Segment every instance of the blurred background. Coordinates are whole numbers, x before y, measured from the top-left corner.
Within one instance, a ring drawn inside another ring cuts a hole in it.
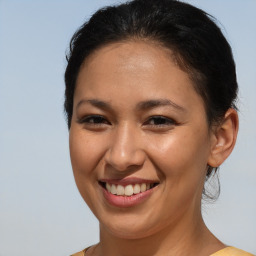
[[[80,250],[98,241],[98,223],[79,195],[74,182],[69,156],[68,141],[68,131],[63,111],[64,89],[64,81],[63,77],[66,64],[65,55],[71,37],[77,28],[100,7],[123,1],[107,0],[51,0],[0,0],[0,256],[46,256],[65,256]],[[239,100],[240,116],[240,131],[236,148],[229,159],[220,167],[221,195],[216,203],[203,205],[204,218],[210,229],[225,243],[244,249],[256,254],[256,170],[255,166],[256,148],[256,62],[256,0],[214,0],[193,0],[187,1],[208,12],[217,18],[224,33],[232,47],[237,67],[238,82],[240,86]]]

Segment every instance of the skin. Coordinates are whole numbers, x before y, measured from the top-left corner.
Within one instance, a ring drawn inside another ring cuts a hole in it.
[[[232,108],[228,111],[221,125],[213,129],[208,126],[206,114],[202,98],[197,94],[187,73],[181,70],[172,59],[170,51],[148,42],[133,41],[112,44],[102,47],[86,59],[79,72],[74,98],[73,114],[70,131],[70,152],[72,165],[77,186],[82,196],[100,223],[100,243],[89,250],[88,255],[120,256],[137,255],[210,255],[226,246],[213,236],[204,224],[201,214],[201,197],[208,165],[219,166],[231,152],[235,143],[238,124],[237,114]],[[98,181],[102,179],[116,179],[120,180],[133,177],[147,179],[159,183],[149,197],[138,205],[126,208],[120,208],[109,204],[104,197]]]

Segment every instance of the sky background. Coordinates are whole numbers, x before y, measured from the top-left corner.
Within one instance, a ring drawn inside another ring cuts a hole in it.
[[[68,140],[68,131],[63,114],[65,55],[71,37],[77,28],[100,7],[118,2],[113,0],[61,0],[0,0],[0,256],[46,256],[65,256],[80,250],[98,241],[98,223],[81,198],[76,188],[69,159]],[[249,251],[256,254],[256,170],[255,166],[256,148],[256,62],[256,0],[214,0],[194,0],[189,2],[214,15],[219,21],[225,35],[231,44],[237,66],[237,74],[240,87],[239,97],[240,121],[240,130],[236,148],[230,157],[220,169],[221,195],[216,203],[203,205],[204,218],[208,226],[223,242]]]

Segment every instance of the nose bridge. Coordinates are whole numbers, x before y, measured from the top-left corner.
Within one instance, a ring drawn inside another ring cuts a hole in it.
[[[112,139],[111,144],[106,156],[107,163],[111,165],[115,170],[123,171],[128,169],[133,166],[139,166],[143,164],[145,157],[143,150],[141,141],[139,137],[139,131],[132,125],[126,122],[117,126],[114,131],[112,135]]]

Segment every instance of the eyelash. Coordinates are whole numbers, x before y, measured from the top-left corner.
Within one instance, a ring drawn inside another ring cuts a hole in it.
[[[88,116],[87,116],[79,120],[78,119],[78,123],[84,124],[83,123],[90,125],[99,126],[107,124],[109,125],[110,123],[104,116],[98,115],[90,115]]]
[[[153,116],[149,118],[144,124],[156,127],[162,127],[171,126],[177,124],[173,119],[162,116]],[[154,123],[153,124],[150,122],[154,121]]]
[[[177,124],[177,122],[170,118],[169,118],[162,116],[151,116],[147,121],[142,124],[144,125],[158,128],[172,126]],[[111,124],[104,116],[100,115],[90,115],[78,120],[78,123],[85,124],[92,126],[96,126],[111,125]]]

